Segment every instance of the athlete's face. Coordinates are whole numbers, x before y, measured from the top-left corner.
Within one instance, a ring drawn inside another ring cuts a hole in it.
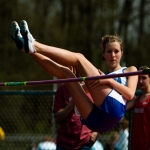
[[[139,75],[138,80],[138,87],[141,89],[145,89],[149,87],[150,85],[150,79],[148,75]]]
[[[114,70],[119,68],[120,66],[120,60],[122,56],[123,52],[121,50],[120,43],[116,42],[111,42],[113,43],[107,43],[105,47],[105,50],[103,55],[107,64],[110,69],[114,69]]]

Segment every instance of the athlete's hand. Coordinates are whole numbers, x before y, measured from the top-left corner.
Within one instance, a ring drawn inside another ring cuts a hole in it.
[[[91,81],[87,81],[89,87],[91,88],[95,88],[99,86],[100,84],[100,80],[89,80]]]
[[[88,84],[90,88],[95,88],[103,84],[108,84],[109,85],[112,79],[113,78],[107,78],[109,79],[104,79],[92,80],[88,81]],[[106,75],[100,70],[98,70],[99,74],[102,75]]]
[[[92,81],[88,81],[89,86],[92,88],[94,88],[100,85],[100,80],[90,80]],[[100,75],[105,75],[99,68],[98,71]]]
[[[99,68],[98,71],[100,75],[105,75]]]

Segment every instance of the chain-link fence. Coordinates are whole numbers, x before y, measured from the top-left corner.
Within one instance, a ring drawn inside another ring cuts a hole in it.
[[[20,91],[16,90],[18,91],[0,91],[0,146],[0,150],[31,150],[36,149],[37,144],[42,141],[45,136],[48,135],[54,139],[55,141],[56,134],[56,130],[57,126],[55,123],[53,116],[52,110],[53,104],[53,100],[55,92],[53,91],[34,91],[28,90],[24,91]],[[119,122],[112,130],[106,133],[101,133],[98,139],[106,150],[115,144],[119,137],[119,134],[121,127]],[[129,122],[130,118],[130,112],[125,115],[126,120]],[[122,139],[122,142],[125,142],[125,139]]]

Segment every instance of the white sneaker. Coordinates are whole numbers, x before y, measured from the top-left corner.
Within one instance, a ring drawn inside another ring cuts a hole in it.
[[[14,41],[18,49],[24,51],[24,40],[20,32],[20,28],[17,22],[15,21],[13,21],[10,26],[10,33],[11,37]]]
[[[35,48],[34,47],[34,42],[35,40],[31,34],[29,30],[27,22],[24,20],[22,20],[20,26],[20,30],[22,35],[24,39],[24,44],[25,52],[28,53],[32,53],[36,52]]]

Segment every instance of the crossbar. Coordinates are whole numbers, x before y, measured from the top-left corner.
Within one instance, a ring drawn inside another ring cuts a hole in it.
[[[31,81],[15,82],[0,82],[0,87],[5,86],[30,86],[43,85],[56,84],[60,83],[73,82],[85,81],[90,80],[105,79],[110,78],[122,77],[129,76],[133,76],[143,74],[150,74],[150,69],[144,69],[146,70],[141,70],[133,72],[126,73],[112,74],[97,76],[81,77],[73,78],[59,79],[51,80],[47,80]]]

